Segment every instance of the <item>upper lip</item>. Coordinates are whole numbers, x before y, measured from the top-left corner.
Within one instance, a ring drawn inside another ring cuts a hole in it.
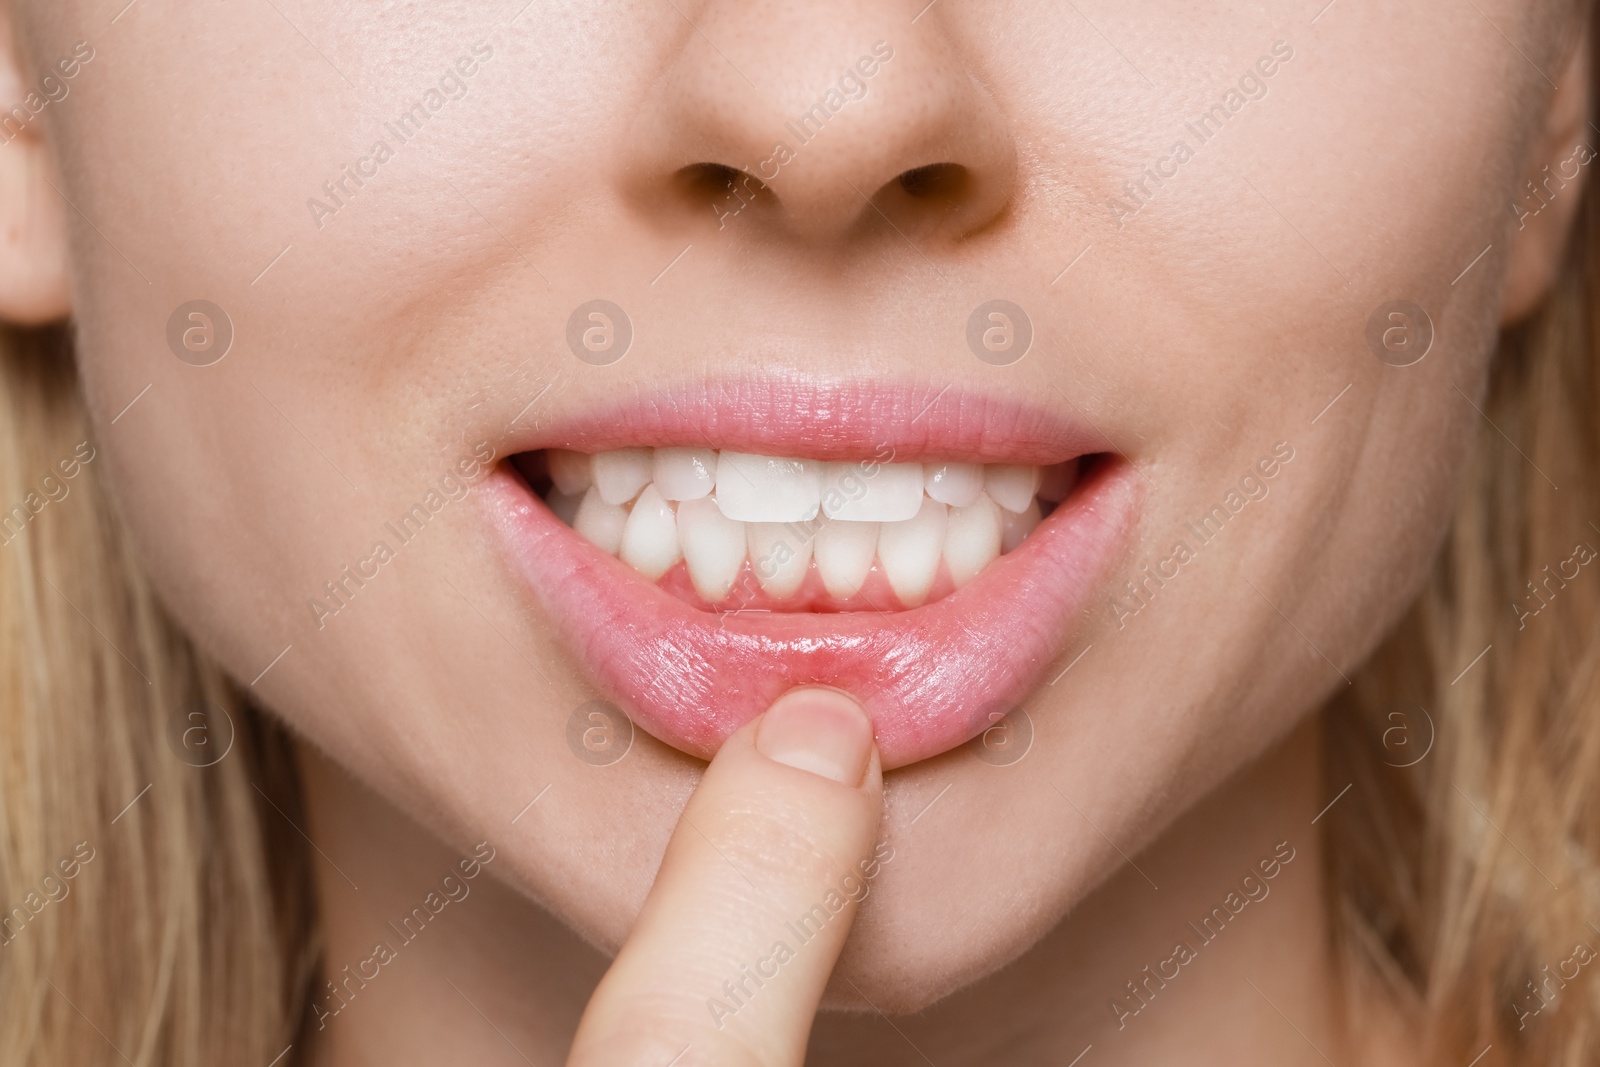
[[[763,375],[685,382],[635,395],[513,433],[504,452],[524,452],[553,447],[591,453],[635,446],[696,447],[825,460],[851,460],[883,455],[888,448],[896,461],[932,460],[1049,465],[1107,449],[1106,441],[1087,422],[1063,418],[1040,406],[948,385],[875,383],[852,380],[817,380],[796,376]]]
[[[694,609],[659,589],[567,528],[504,467],[482,487],[514,571],[523,577],[591,676],[648,732],[682,750],[708,759],[727,736],[794,684],[834,684],[861,698],[873,719],[885,769],[924,759],[960,744],[991,724],[984,716],[1024,698],[1066,646],[1113,557],[1124,547],[1140,498],[1129,464],[1117,460],[1099,466],[1015,553],[1000,557],[966,587],[935,603],[892,613],[742,615],[732,620]],[[1106,449],[1096,432],[1033,405],[968,391],[876,383],[746,378],[684,385],[631,397],[521,434],[511,451],[558,447],[590,452],[633,446],[698,446],[823,459],[857,459],[893,449],[895,459],[1050,464]]]

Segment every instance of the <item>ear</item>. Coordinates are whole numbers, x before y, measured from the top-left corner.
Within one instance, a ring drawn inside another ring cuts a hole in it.
[[[1543,132],[1535,143],[1529,166],[1512,195],[1511,208],[1519,227],[1513,230],[1501,320],[1502,327],[1513,325],[1533,311],[1554,284],[1585,184],[1589,164],[1600,156],[1591,123],[1592,86],[1590,20],[1585,14],[1545,113]]]
[[[18,325],[37,325],[64,318],[70,310],[70,299],[65,212],[71,210],[63,198],[40,128],[49,108],[37,86],[26,83],[18,61],[9,4],[0,3],[0,108],[16,103],[10,112],[0,112],[0,319]]]

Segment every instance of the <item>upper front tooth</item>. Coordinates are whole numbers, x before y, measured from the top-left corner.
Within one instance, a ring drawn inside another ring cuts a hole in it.
[[[878,556],[890,585],[902,605],[908,608],[922,604],[931,589],[941,557],[947,525],[947,505],[925,498],[916,517],[904,521],[883,524],[879,535]]]
[[[591,456],[585,453],[553,448],[547,451],[548,471],[556,489],[566,496],[580,496],[592,483]]]
[[[1004,509],[1014,513],[1022,513],[1034,498],[1040,483],[1040,470],[1035,466],[994,464],[986,467],[984,491]]]
[[[746,528],[744,523],[727,518],[711,498],[681,502],[678,508],[677,519],[680,544],[691,581],[698,594],[709,603],[718,603],[728,595],[745,560],[747,548]]]
[[[924,485],[927,495],[938,501],[954,507],[967,507],[972,505],[983,490],[985,476],[983,466],[978,464],[958,463],[941,464],[926,464]]]
[[[922,465],[917,463],[880,464],[874,472],[868,473],[860,463],[832,463],[827,465],[821,502],[824,514],[830,518],[851,521],[887,522],[908,520],[916,515],[922,504],[924,484]]]
[[[650,581],[657,580],[676,564],[681,555],[675,515],[672,507],[653,486],[646,486],[630,511],[620,539],[619,557]]]
[[[592,463],[594,483],[604,501],[609,504],[620,505],[634,498],[651,479],[653,466],[650,448],[626,448],[594,454]]]
[[[684,448],[660,448],[655,451],[653,474],[654,483],[665,499],[676,501],[699,499],[709,495],[713,489],[717,464],[717,453],[710,449]]]
[[[820,462],[723,451],[719,456],[716,475],[716,501],[725,517],[743,522],[784,522],[809,521],[818,515],[821,491]]]
[[[578,507],[572,523],[573,529],[605,552],[615,555],[620,548],[623,532],[628,516],[626,510],[619,505],[608,503],[603,499],[597,486],[591,486],[585,493]]]

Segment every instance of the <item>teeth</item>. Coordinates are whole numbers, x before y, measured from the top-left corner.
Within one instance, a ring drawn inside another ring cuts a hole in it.
[[[591,486],[585,493],[577,509],[572,523],[574,530],[605,552],[615,555],[621,547],[622,537],[628,514],[621,506],[608,503],[603,499],[598,486]]]
[[[881,464],[870,474],[857,463],[830,463],[824,480],[822,498],[823,513],[829,518],[851,521],[891,522],[908,520],[918,514],[923,498],[923,469],[920,463]]]
[[[809,521],[818,515],[821,490],[821,463],[723,451],[719,456],[716,475],[716,501],[725,517],[743,522],[786,522]]]
[[[602,550],[619,557],[649,581],[659,581],[682,561],[694,590],[710,604],[725,604],[747,560],[763,592],[776,601],[797,596],[806,588],[813,565],[828,596],[844,601],[858,595],[877,564],[902,607],[925,603],[944,564],[956,588],[964,587],[1000,555],[1015,550],[1040,522],[1043,509],[1067,499],[1078,479],[1078,460],[1045,467],[1000,464],[827,462],[694,448],[626,448],[592,455],[558,449],[547,450],[546,465],[552,486],[545,499],[554,514]]]
[[[656,450],[654,458],[653,479],[662,496],[667,500],[678,501],[699,499],[709,495],[714,487],[717,462],[717,453],[709,449],[677,448],[662,448]]]
[[[693,586],[704,600],[714,604],[725,598],[736,580],[747,553],[745,524],[726,517],[710,497],[680,503],[677,513],[678,532],[683,556]]]
[[[789,597],[799,591],[806,577],[813,554],[813,537],[803,535],[806,531],[784,523],[751,523],[747,529],[749,556],[752,567],[762,588],[774,597]]]
[[[592,483],[591,455],[562,449],[550,449],[547,453],[547,463],[550,476],[557,490],[567,496],[580,496]]]
[[[904,607],[913,607],[922,603],[931,589],[942,553],[947,524],[947,506],[932,499],[925,499],[916,516],[908,520],[882,524],[879,539],[878,554],[890,586]]]
[[[594,482],[602,500],[609,504],[620,505],[632,500],[651,479],[653,466],[650,448],[627,448],[595,454],[592,465]]]
[[[954,507],[967,507],[973,505],[983,490],[985,476],[983,465],[952,463],[939,465],[929,464],[925,467],[924,487],[927,495],[938,501]]]
[[[831,596],[846,598],[856,594],[865,580],[878,549],[880,524],[873,522],[828,521],[822,525],[815,539],[814,552],[817,567],[825,589]]]
[[[1003,509],[1016,513],[1023,512],[1034,498],[1040,484],[1040,472],[1038,467],[1017,465],[988,465],[985,471],[984,491]]]
[[[629,513],[620,540],[619,557],[649,580],[656,581],[681,559],[675,511],[652,484],[642,492]]]
[[[1006,552],[1014,551],[1041,521],[1041,510],[1037,500],[1032,500],[1021,514],[1005,511],[1001,512],[1003,525],[1001,551]]]
[[[944,545],[944,557],[956,588],[962,587],[1000,555],[1002,546],[1003,511],[988,495],[981,492],[971,506],[951,508],[949,515]]]

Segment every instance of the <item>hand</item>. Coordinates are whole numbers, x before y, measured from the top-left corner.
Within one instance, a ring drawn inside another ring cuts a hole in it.
[[[802,1064],[814,1013],[871,877],[877,873],[874,843],[882,811],[881,768],[868,717],[857,702],[837,690],[804,687],[785,694],[765,714],[733,734],[713,759],[682,814],[636,925],[585,1009],[568,1062],[569,1067],[785,1067]]]

